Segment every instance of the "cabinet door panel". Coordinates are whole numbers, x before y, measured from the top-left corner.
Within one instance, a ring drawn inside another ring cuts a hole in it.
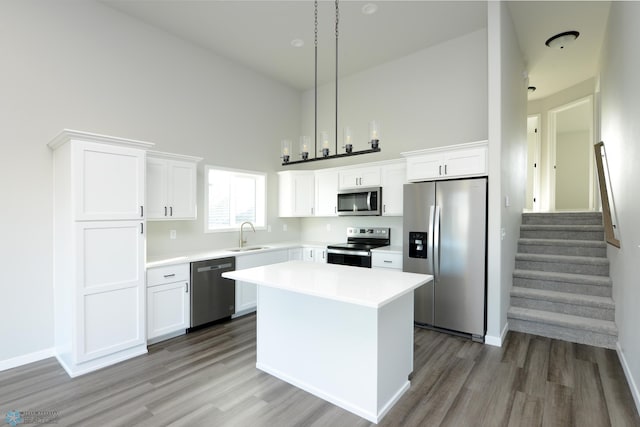
[[[312,216],[314,213],[314,191],[315,179],[313,175],[302,175],[294,177],[293,186],[294,184],[294,212],[295,216]]]
[[[141,217],[141,207],[144,203],[145,155],[143,150],[92,143],[78,143],[73,146],[76,159],[75,177],[73,179],[76,189],[76,220],[84,220],[134,219]]]
[[[189,326],[189,304],[188,281],[182,281],[164,285],[154,286],[147,289],[147,310],[148,328],[147,339],[150,339],[181,330],[186,330]]]
[[[100,357],[144,343],[144,336],[143,321],[144,317],[141,292],[140,287],[131,287],[122,289],[85,295],[81,301],[82,309],[80,316],[79,342],[77,358],[79,362],[85,361]]]
[[[146,194],[147,200],[146,206],[148,219],[164,219],[167,214],[168,205],[167,194],[167,161],[161,159],[147,158],[147,190]]]
[[[196,219],[196,165],[192,163],[173,161],[169,163],[169,175],[168,197],[170,209],[169,212],[169,217],[173,219]]]
[[[390,165],[382,167],[382,196],[383,210],[382,214],[385,216],[402,216],[403,212],[403,187],[406,181],[406,167],[403,163],[398,165]]]
[[[337,216],[337,206],[338,178],[338,171],[333,171],[331,172],[318,172],[315,177],[316,185],[316,203],[315,216]]]
[[[431,155],[424,155],[413,157],[407,159],[407,179],[410,181],[416,181],[440,178],[442,174],[442,164],[443,158],[442,154],[435,154]]]
[[[444,160],[446,167],[446,176],[451,177],[486,174],[487,170],[486,165],[486,148],[477,148],[475,149],[460,150],[447,154]]]

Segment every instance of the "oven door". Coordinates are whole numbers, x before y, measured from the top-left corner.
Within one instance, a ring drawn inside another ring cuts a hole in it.
[[[358,251],[335,249],[328,248],[327,253],[327,263],[360,267],[371,268],[371,252],[367,251]]]

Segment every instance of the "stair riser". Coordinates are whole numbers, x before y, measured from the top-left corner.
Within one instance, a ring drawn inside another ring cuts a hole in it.
[[[519,307],[566,314],[590,318],[613,321],[615,320],[615,314],[613,309],[587,306],[573,304],[528,298],[516,297],[511,297],[511,305],[515,307]]]
[[[603,276],[609,276],[609,265],[587,264],[562,263],[558,262],[543,262],[524,260],[516,260],[516,269],[564,273]]]
[[[535,289],[554,291],[572,293],[586,295],[612,297],[612,290],[610,285],[595,285],[578,283],[566,282],[551,281],[518,277],[513,277],[513,286],[518,286]]]
[[[555,325],[545,324],[512,318],[508,318],[509,329],[515,331],[520,332],[573,342],[612,349],[616,348],[617,337],[612,335],[601,333],[573,329]]]
[[[518,244],[518,252],[521,253],[546,254],[553,255],[580,256],[597,257],[606,257],[606,247],[582,247],[560,246],[545,245],[525,244]]]
[[[522,224],[531,225],[602,225],[602,216],[580,216],[558,215],[531,216],[524,214],[522,220]]]
[[[604,231],[583,231],[561,230],[531,230],[521,229],[520,236],[522,238],[549,239],[576,240],[585,240],[604,241]]]

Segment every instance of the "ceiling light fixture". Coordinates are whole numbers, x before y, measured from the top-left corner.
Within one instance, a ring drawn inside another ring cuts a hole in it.
[[[377,12],[378,8],[379,7],[375,4],[371,3],[368,3],[364,5],[361,10],[363,14],[367,15],[371,15]]]
[[[334,158],[377,152],[381,151],[379,146],[380,136],[380,126],[379,122],[373,121],[369,122],[370,149],[358,151],[353,151],[352,144],[352,134],[350,128],[345,128],[344,133],[345,137],[344,153],[337,154],[338,150],[338,52],[339,30],[339,0],[335,0],[335,150],[333,155],[330,155],[329,138],[329,133],[325,131],[322,132],[322,157],[318,157],[317,141],[318,133],[318,0],[314,0],[314,154],[313,158],[309,158],[310,142],[310,137],[306,136],[300,136],[300,152],[301,160],[291,161],[291,153],[292,145],[291,140],[285,139],[281,141],[281,152],[282,166],[318,160],[324,160]],[[367,4],[374,7],[373,11],[368,14],[374,13],[378,6],[371,4]]]
[[[537,88],[534,86],[528,86],[528,93],[531,93],[535,92]]]
[[[563,49],[578,38],[580,34],[578,31],[569,31],[557,34],[551,37],[545,42],[546,46],[557,49]]]

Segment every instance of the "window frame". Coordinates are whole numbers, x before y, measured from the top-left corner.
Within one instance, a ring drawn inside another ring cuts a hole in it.
[[[268,194],[267,195],[268,184],[268,174],[265,172],[233,168],[211,165],[205,165],[204,170],[204,216],[204,233],[236,232],[240,230],[240,225],[236,225],[223,228],[209,229],[209,175],[211,170],[224,171],[240,175],[250,175],[258,177],[262,177],[263,181],[264,209],[264,225],[257,225],[253,223],[255,230],[267,230]],[[256,195],[260,189],[256,188]]]

